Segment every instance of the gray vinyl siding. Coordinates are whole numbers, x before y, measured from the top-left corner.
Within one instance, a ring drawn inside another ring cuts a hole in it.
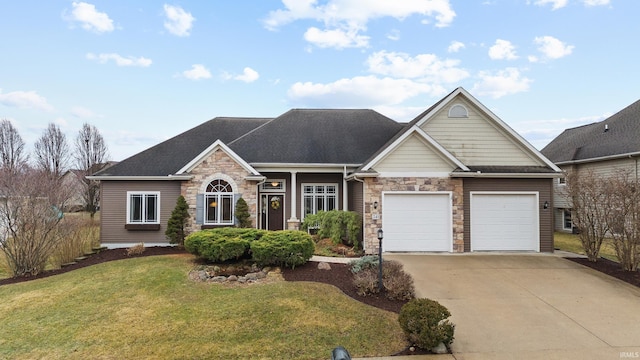
[[[101,222],[100,235],[102,244],[147,243],[169,243],[165,235],[167,222],[175,206],[177,198],[180,194],[181,183],[177,181],[101,181]],[[160,191],[160,210],[159,215],[161,229],[152,231],[131,231],[124,228],[127,221],[127,191]]]
[[[592,171],[595,175],[608,177],[615,175],[617,171],[627,171],[635,176],[638,176],[638,157],[634,158],[628,158],[595,162],[576,165],[580,173]]]
[[[540,252],[553,252],[554,248],[553,238],[554,232],[554,212],[552,195],[553,187],[552,179],[464,179],[463,187],[464,189],[464,251],[467,252],[471,250],[470,241],[470,192],[475,191],[537,191],[539,194],[539,214]],[[544,201],[548,201],[550,205],[548,209],[543,209]]]

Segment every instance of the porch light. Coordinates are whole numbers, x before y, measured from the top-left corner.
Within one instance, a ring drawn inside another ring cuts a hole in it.
[[[545,209],[545,210],[549,208],[549,202],[547,201],[545,201],[543,205],[543,209]]]
[[[378,202],[376,201],[374,201],[373,206],[374,209],[377,209],[378,207]],[[380,236],[380,233],[377,235]],[[380,229],[379,231],[381,231]]]
[[[383,231],[380,227],[377,232],[377,237],[379,241],[379,252],[378,256],[379,260],[379,265],[378,284],[379,292],[382,292],[383,285],[382,276],[382,247]]]
[[[279,184],[279,182],[275,181],[273,182],[271,182],[271,186],[273,187],[277,187]]]

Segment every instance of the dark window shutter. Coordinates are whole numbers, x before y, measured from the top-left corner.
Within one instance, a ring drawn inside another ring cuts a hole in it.
[[[204,194],[197,194],[196,197],[196,224],[200,225],[204,223]]]

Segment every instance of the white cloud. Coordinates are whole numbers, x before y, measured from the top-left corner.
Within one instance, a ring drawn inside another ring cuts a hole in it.
[[[533,4],[540,6],[544,6],[548,4],[552,4],[552,10],[556,10],[562,8],[566,6],[568,2],[568,0],[536,0]]]
[[[515,51],[515,47],[510,41],[499,39],[497,39],[494,45],[490,47],[488,53],[490,58],[494,60],[514,60],[518,58]]]
[[[422,83],[407,79],[380,78],[371,75],[338,80],[334,82],[325,84],[308,82],[299,82],[292,85],[288,91],[288,95],[291,101],[297,105],[313,107],[332,107],[371,108],[377,106],[398,104],[410,98],[423,94],[427,94],[431,96],[440,96],[447,91],[440,86]]]
[[[315,20],[324,24],[325,29],[309,28],[305,34],[305,39],[319,46],[330,47],[363,47],[367,46],[369,38],[358,33],[366,30],[367,24],[370,20],[387,17],[392,17],[400,20],[413,15],[422,15],[436,20],[435,27],[445,27],[450,25],[456,15],[448,0],[398,0],[394,1],[382,0],[327,0],[322,4],[318,4],[318,0],[282,0],[284,8],[269,12],[263,23],[267,29],[274,30],[286,24],[299,20],[308,19]]]
[[[110,32],[114,30],[113,22],[106,13],[97,11],[95,5],[83,2],[73,2],[72,5],[73,9],[70,16],[66,16],[67,20],[81,23],[81,27],[86,30],[97,32],[97,33]]]
[[[85,119],[91,118],[100,117],[91,110],[83,107],[77,106],[76,106],[71,109],[71,114],[76,117],[78,118]]]
[[[583,0],[584,5],[587,6],[591,7],[594,6],[601,6],[608,5],[610,4],[610,0]]]
[[[539,120],[525,121],[514,123],[514,130],[515,130],[529,141],[532,145],[538,149],[541,149],[552,141],[556,137],[566,129],[593,123],[604,120],[613,114],[609,113],[604,115],[589,116],[577,118],[566,118]]]
[[[152,64],[152,60],[142,57],[137,58],[132,56],[124,57],[118,54],[114,53],[108,53],[98,54],[88,53],[86,56],[87,59],[96,61],[99,63],[104,64],[110,61],[114,61],[117,66],[130,66],[147,67]]]
[[[167,18],[164,23],[164,26],[171,34],[182,37],[190,35],[190,31],[193,25],[193,23],[196,19],[192,15],[191,13],[187,12],[179,6],[175,6],[164,4],[164,10],[166,18]]]
[[[504,96],[521,92],[527,91],[532,80],[522,76],[517,68],[506,68],[495,73],[491,73],[486,71],[481,71],[478,75],[481,81],[473,85],[472,92],[482,95],[490,96],[493,98],[499,98]]]
[[[400,35],[400,31],[396,29],[394,29],[390,31],[386,36],[389,40],[396,41],[400,40],[401,36]]]
[[[540,37],[535,37],[534,42],[539,45],[538,50],[543,53],[544,57],[548,59],[558,59],[568,55],[572,53],[574,46],[568,45],[557,39],[551,36],[544,36]]]
[[[326,30],[321,30],[315,27],[311,27],[305,32],[304,36],[305,40],[322,48],[335,48],[339,49],[356,47],[354,48],[367,47],[370,37],[359,35],[357,29],[341,30],[342,29]]]
[[[194,64],[190,70],[186,70],[182,72],[182,75],[186,78],[192,80],[208,79],[212,76],[210,72],[204,65],[200,64]]]
[[[34,91],[15,91],[3,94],[0,88],[0,104],[11,107],[26,108],[30,108],[47,111],[53,111],[54,107],[49,104],[45,98],[38,94]]]
[[[234,79],[248,83],[254,82],[254,81],[258,80],[259,76],[258,72],[257,72],[249,67],[245,67],[242,74],[234,77]]]
[[[381,51],[371,54],[367,60],[367,64],[371,73],[398,78],[412,78],[427,82],[438,83],[456,83],[470,75],[467,71],[457,67],[460,61],[451,59],[441,60],[436,55],[430,54],[422,54],[412,57],[407,54],[403,53]]]
[[[459,41],[452,41],[447,50],[450,53],[455,53],[465,48],[465,44]]]

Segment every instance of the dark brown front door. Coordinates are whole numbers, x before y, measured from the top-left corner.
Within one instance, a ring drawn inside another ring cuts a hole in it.
[[[263,194],[261,197],[262,202],[263,216],[263,228],[270,230],[284,230],[284,196],[281,194]]]

